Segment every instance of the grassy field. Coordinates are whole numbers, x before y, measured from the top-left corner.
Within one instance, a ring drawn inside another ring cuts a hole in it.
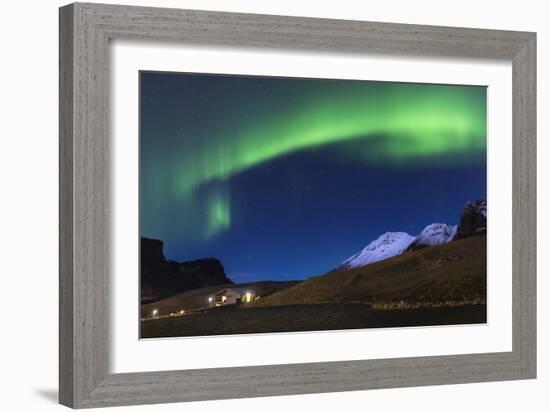
[[[332,272],[310,278],[292,287],[281,290],[251,304],[257,306],[264,306],[333,303],[363,303],[379,309],[410,308],[452,306],[460,306],[486,303],[486,236],[482,235],[406,253],[389,259],[358,268]]]
[[[380,310],[371,309],[367,304],[324,304],[306,305],[263,307],[229,306],[192,313],[184,316],[145,320],[141,324],[141,338],[148,338],[239,334],[331,330],[368,328],[394,327],[486,323],[486,305],[472,305],[434,308]]]

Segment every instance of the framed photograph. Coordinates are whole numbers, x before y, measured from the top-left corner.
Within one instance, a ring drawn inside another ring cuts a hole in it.
[[[162,72],[140,72],[140,208],[141,338],[356,329],[362,328],[486,323],[486,233],[487,225],[486,86],[424,84]]]
[[[60,8],[60,403],[75,408],[265,396],[536,378],[536,184],[536,35],[532,33],[77,3]]]

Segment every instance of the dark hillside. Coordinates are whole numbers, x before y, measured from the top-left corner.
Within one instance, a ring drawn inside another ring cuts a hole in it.
[[[455,306],[469,304],[486,303],[486,236],[482,235],[413,251],[365,266],[351,269],[333,272],[311,278],[293,287],[275,293],[250,304],[256,306],[334,303],[360,303],[369,304],[374,308],[386,308],[440,306]]]

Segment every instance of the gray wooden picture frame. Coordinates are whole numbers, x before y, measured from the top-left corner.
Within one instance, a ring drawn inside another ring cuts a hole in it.
[[[76,3],[60,8],[60,346],[60,403],[75,408],[268,396],[414,386],[536,378],[536,37],[534,33],[261,15]],[[108,315],[109,301],[108,267],[109,255],[109,40],[119,38],[288,49],[504,59],[513,63],[513,347],[511,352],[279,365],[117,374],[109,373]]]

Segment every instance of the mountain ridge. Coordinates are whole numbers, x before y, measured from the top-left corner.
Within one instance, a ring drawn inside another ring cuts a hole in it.
[[[345,260],[332,271],[336,271],[364,266],[412,251],[449,242],[460,239],[486,234],[487,204],[485,199],[479,198],[472,202],[468,201],[464,207],[457,225],[452,225],[445,223],[429,223],[418,235],[413,236],[405,232],[386,232],[378,237],[357,253]]]

